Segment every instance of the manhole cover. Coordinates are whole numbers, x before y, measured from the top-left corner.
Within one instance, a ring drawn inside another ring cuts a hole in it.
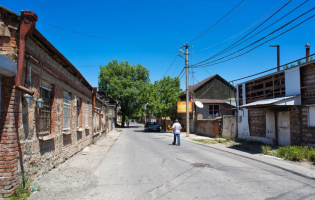
[[[193,163],[192,165],[195,167],[210,167],[210,165],[209,164],[201,163]]]

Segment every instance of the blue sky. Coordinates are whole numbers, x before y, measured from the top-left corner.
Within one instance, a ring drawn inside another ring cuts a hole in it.
[[[80,0],[56,1],[20,0],[12,0],[8,1],[2,1],[1,5],[19,14],[21,10],[33,10],[38,16],[36,27],[84,76],[93,87],[98,85],[97,79],[100,65],[105,65],[114,58],[128,61],[132,64],[140,63],[150,70],[150,78],[152,82],[161,79],[165,74],[173,77],[179,75],[185,64],[184,59],[177,56],[181,45],[192,40],[205,31],[241,2],[241,0],[197,0],[193,1],[183,0],[161,1],[145,0],[86,1]],[[189,69],[194,71],[195,80],[190,76],[190,86],[214,74],[218,74],[229,81],[276,67],[276,48],[269,47],[269,45],[280,45],[280,55],[281,65],[305,56],[305,44],[315,45],[315,16],[304,23],[279,37],[240,57],[217,65],[200,68]],[[237,8],[215,26],[189,44],[193,48],[190,48],[189,63],[191,65],[204,60],[219,52],[240,39],[269,17],[289,0],[244,0]],[[315,6],[314,0],[310,0],[292,13],[261,33],[218,58],[234,52],[250,44],[292,20]],[[306,0],[293,0],[252,34],[253,35],[277,20],[304,2]],[[283,29],[253,46],[253,47],[287,30],[315,14],[315,9],[308,13]],[[94,36],[127,42],[121,43],[85,36],[45,25],[51,25]],[[185,90],[185,77],[181,78],[181,88]],[[129,43],[150,44],[161,46],[137,45]],[[311,45],[311,54],[314,52]]]

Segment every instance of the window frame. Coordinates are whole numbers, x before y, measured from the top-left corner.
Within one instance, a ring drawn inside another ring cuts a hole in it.
[[[311,105],[307,106],[307,123],[308,127],[315,127],[315,105]],[[313,121],[310,121],[311,120]]]
[[[77,113],[75,114],[77,114],[76,118],[77,128],[83,127],[82,126],[80,122],[81,113],[81,109],[82,101],[80,98],[77,98],[76,103],[77,108],[76,109]]]
[[[44,84],[42,83],[40,87],[40,91],[41,97],[44,101],[44,103],[43,108],[39,108],[39,133],[42,134],[51,134],[51,113],[52,107],[52,86],[49,84]],[[42,128],[43,124],[43,119],[45,119],[46,117],[46,127],[44,128]],[[45,117],[43,113],[45,113],[47,114]]]
[[[70,130],[71,122],[70,124],[71,114],[71,102],[72,100],[71,93],[64,91],[63,100],[63,130]],[[68,121],[68,127],[65,127],[65,111],[68,111],[69,112]],[[65,98],[68,97],[70,98]]]
[[[208,114],[211,115],[216,115],[218,113],[220,116],[220,105],[218,104],[209,104],[208,109],[209,107],[208,112]],[[218,106],[218,109],[215,109],[215,106]],[[212,106],[212,109],[210,109],[210,106]],[[212,113],[209,112],[213,111],[212,112]]]
[[[86,101],[85,106],[85,127],[88,128],[89,126],[89,103],[90,102]]]

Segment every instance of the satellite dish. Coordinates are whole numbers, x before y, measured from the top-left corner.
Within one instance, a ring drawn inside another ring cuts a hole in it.
[[[202,103],[199,101],[195,101],[196,106],[200,108],[203,108],[204,107]]]

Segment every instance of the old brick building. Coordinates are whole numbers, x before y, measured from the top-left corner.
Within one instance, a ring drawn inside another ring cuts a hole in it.
[[[20,15],[0,6],[0,97],[1,101],[0,136],[0,199],[12,195],[21,180],[20,172],[33,180],[57,166],[97,139],[108,130],[107,106],[104,101],[96,97],[97,89],[92,87],[75,67],[34,27],[38,17],[34,12],[22,11]]]
[[[284,69],[240,84],[237,87],[238,128],[238,137],[241,139],[254,140],[269,144],[280,145],[315,145],[315,83],[314,79],[315,75],[315,61],[311,59],[309,52],[309,46],[306,44],[306,57],[292,62],[287,65],[283,65]]]

